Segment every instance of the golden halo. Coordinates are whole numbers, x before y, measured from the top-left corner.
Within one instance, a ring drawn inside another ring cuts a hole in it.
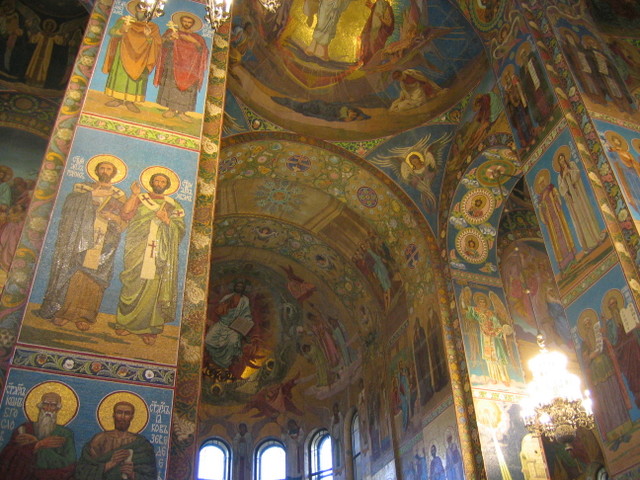
[[[424,156],[421,152],[415,151],[410,151],[406,156],[404,161],[412,168],[414,168],[409,160],[409,158],[413,156],[417,156],[420,160],[423,167],[425,164],[425,160]]]
[[[192,13],[187,11],[177,11],[171,16],[171,21],[180,27],[180,21],[181,17],[188,17],[194,20],[194,24],[190,32],[196,32],[202,29],[203,25],[202,21],[199,17]]]
[[[619,140],[622,149],[626,151],[628,151],[629,147],[628,143],[625,138],[616,132],[610,130],[605,132],[605,137],[607,141],[610,145],[613,145],[613,140],[614,138],[618,140]]]
[[[162,194],[167,195],[172,195],[177,191],[180,185],[180,179],[174,171],[164,166],[151,166],[142,171],[140,175],[140,184],[149,192],[153,191],[150,184],[150,179],[154,174],[159,173],[167,176],[170,180],[171,186]]]
[[[31,388],[25,399],[24,406],[25,413],[28,419],[33,422],[37,421],[39,413],[38,405],[40,402],[43,394],[48,393],[57,393],[61,398],[61,407],[57,415],[57,423],[60,425],[65,425],[71,421],[78,413],[78,397],[75,391],[70,387],[63,383],[55,381],[47,381],[39,384]]]
[[[483,297],[488,308],[491,304],[491,303],[488,295],[482,292],[477,292],[473,294],[473,300],[475,305],[478,306],[479,300]]]
[[[564,145],[559,148],[558,149],[554,155],[553,160],[553,168],[556,172],[560,173],[560,167],[558,163],[558,157],[563,153],[568,162],[571,158],[570,148],[566,145]]]
[[[635,152],[640,153],[640,138],[635,138],[631,141],[633,148],[637,151]]]
[[[126,9],[135,19],[136,14],[136,10],[138,5],[140,2],[140,0],[132,0],[127,3]]]
[[[531,52],[532,48],[529,42],[525,41],[518,49],[516,55],[516,61],[519,66],[522,67],[522,63],[523,64],[521,60],[524,55],[528,55]]]
[[[128,170],[127,166],[120,158],[113,155],[105,154],[99,154],[90,158],[86,165],[87,174],[95,181],[97,182],[98,178],[95,172],[95,169],[98,164],[102,162],[108,162],[114,165],[117,169],[117,173],[111,181],[112,185],[118,183],[126,178]]]
[[[578,334],[583,341],[589,343],[590,348],[595,348],[595,334],[593,329],[593,325],[599,321],[598,316],[596,311],[590,308],[583,311],[580,315],[577,322],[577,326]]]
[[[609,306],[609,302],[611,298],[615,298],[618,302],[619,308],[624,308],[626,303],[622,294],[619,289],[611,289],[604,295],[601,306],[602,310],[606,319],[612,318],[612,314],[611,314]]]
[[[550,171],[547,169],[541,169],[536,175],[534,182],[534,191],[539,195],[541,195],[543,190],[550,184]]]
[[[115,426],[114,427],[113,411],[116,404],[120,402],[127,402],[133,405],[135,410],[134,415],[129,428],[129,431],[136,434],[145,429],[149,419],[149,411],[146,402],[138,395],[132,392],[126,391],[116,391],[104,397],[100,403],[97,410],[97,417],[99,425],[106,431],[114,430]]]

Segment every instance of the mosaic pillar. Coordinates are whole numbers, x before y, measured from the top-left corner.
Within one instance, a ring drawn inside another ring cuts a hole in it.
[[[40,475],[47,468],[61,478],[88,478],[96,472],[109,471],[139,478],[193,478],[194,445],[203,323],[196,320],[205,313],[209,250],[228,45],[228,22],[216,36],[204,21],[203,4],[187,1],[171,1],[163,17],[144,22],[135,0],[96,3],[37,185],[16,258],[3,293],[0,326],[8,336],[4,365],[4,391],[0,411],[5,420],[0,427],[2,473],[10,476],[29,469]],[[36,442],[45,436],[39,428],[43,410],[56,411],[54,436],[61,439],[33,450]],[[113,450],[97,446],[115,436],[127,439]]]
[[[635,371],[623,355],[640,353],[637,335],[637,230],[634,224],[634,164],[630,161],[637,111],[634,101],[617,69],[615,58],[599,41],[584,2],[499,2],[492,10],[466,5],[465,12],[485,35],[507,118],[511,127],[515,159],[499,152],[469,161],[468,178],[451,207],[449,240],[453,272],[478,421],[484,434],[483,450],[489,478],[521,478],[524,464],[513,466],[506,455],[491,447],[506,443],[494,434],[504,425],[505,413],[515,409],[523,392],[522,371],[512,370],[512,356],[501,361],[482,350],[491,339],[478,320],[482,317],[496,317],[499,325],[516,326],[501,310],[503,284],[492,264],[494,226],[492,212],[507,196],[500,185],[525,175],[562,303],[566,312],[584,381],[594,394],[598,432],[609,474],[633,479],[638,452],[634,439],[636,418]],[[523,427],[519,417],[509,414],[509,436]],[[487,176],[478,171],[483,168],[498,174]],[[500,340],[508,347],[508,336]]]

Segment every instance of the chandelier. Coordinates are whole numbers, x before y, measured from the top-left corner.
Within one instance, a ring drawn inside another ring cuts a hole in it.
[[[545,347],[543,334],[538,333],[537,340],[541,352],[530,360],[528,364],[534,379],[527,385],[528,398],[521,403],[521,414],[526,427],[532,434],[539,436],[543,435],[552,440],[565,444],[569,450],[579,428],[593,429],[595,425],[592,409],[592,402],[587,389],[583,394],[581,390],[581,382],[578,376],[567,371],[567,356],[557,351],[550,351]]]
[[[232,0],[205,0],[205,8],[206,12],[204,16],[214,32],[224,23],[228,21],[230,17],[232,4]],[[145,17],[144,20],[148,22],[154,18],[164,15],[164,11],[167,0],[140,0],[138,4],[138,9],[144,12]],[[281,0],[259,0],[260,4],[269,12],[275,12],[281,5]]]
[[[592,429],[595,427],[591,400],[588,390],[582,391],[580,378],[567,370],[568,359],[565,354],[558,351],[549,351],[545,344],[545,337],[542,333],[531,297],[531,291],[527,285],[526,276],[522,275],[521,280],[531,308],[537,331],[536,339],[540,352],[527,362],[533,378],[527,386],[528,397],[521,402],[521,415],[528,430],[536,437],[545,436],[551,440],[564,444],[567,449],[571,449],[571,444],[575,438],[578,428]],[[515,249],[519,262],[521,272],[526,272],[520,249],[517,245]]]

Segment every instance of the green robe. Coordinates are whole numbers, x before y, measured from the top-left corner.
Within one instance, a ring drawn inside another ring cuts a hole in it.
[[[140,435],[136,435],[134,440],[115,449],[96,454],[96,446],[100,441],[101,436],[108,435],[110,432],[103,432],[94,436],[84,447],[76,466],[75,480],[121,480],[123,479],[119,465],[105,472],[105,465],[116,451],[126,449],[130,449],[133,451],[132,460],[134,466],[135,480],[157,480],[157,475],[156,458],[154,448],[148,440]]]
[[[121,329],[136,334],[160,334],[163,330],[164,324],[175,320],[178,294],[177,290],[179,246],[185,232],[184,211],[180,205],[170,197],[145,193],[138,195],[138,205],[127,227],[123,259],[124,267],[120,277],[122,285],[115,324],[110,324],[114,329]],[[158,219],[155,214],[161,207],[171,213],[169,226]],[[145,264],[145,256],[147,260],[151,254],[155,257],[153,278],[143,278],[151,276],[143,270],[149,267],[149,263]],[[157,231],[151,239],[150,232],[157,226]]]

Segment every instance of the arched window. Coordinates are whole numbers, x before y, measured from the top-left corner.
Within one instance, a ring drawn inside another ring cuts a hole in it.
[[[222,440],[215,437],[204,442],[200,449],[198,459],[197,480],[230,480],[230,468],[231,452],[229,446]]]
[[[255,464],[255,476],[256,480],[284,480],[286,476],[286,451],[282,443],[276,440],[271,439],[263,442],[259,445],[256,451]]]
[[[332,443],[330,434],[325,428],[315,433],[310,443],[310,480],[333,480],[333,470],[332,447]]]
[[[356,411],[352,418],[351,429],[351,445],[352,449],[353,471],[353,476],[354,480],[361,480],[363,471],[361,463],[362,463],[360,436],[360,424],[359,415]]]

